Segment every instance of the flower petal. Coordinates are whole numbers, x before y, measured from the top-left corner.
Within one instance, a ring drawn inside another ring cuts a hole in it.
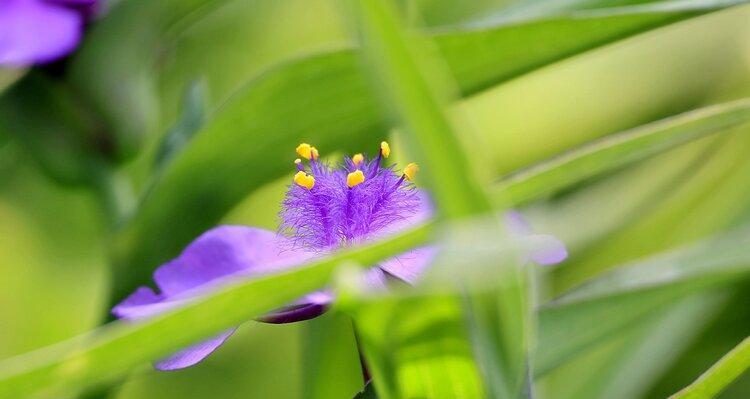
[[[529,244],[529,255],[531,260],[536,263],[542,265],[550,265],[557,264],[563,261],[567,258],[568,254],[566,247],[561,241],[552,235],[536,234],[533,234],[524,236],[524,240]]]
[[[220,226],[204,233],[189,245],[180,256],[158,268],[154,274],[154,279],[165,297],[169,297],[200,286],[222,277],[235,274],[256,275],[280,270],[307,261],[313,257],[312,253],[300,250],[290,251],[287,239],[267,230],[241,226]]]
[[[52,61],[57,59],[71,52],[77,45],[81,38],[83,21],[81,15],[74,10],[36,0],[5,0],[0,3],[0,65],[21,66]]]
[[[317,292],[306,296],[294,304],[269,313],[258,318],[258,321],[275,324],[280,324],[298,322],[314,318],[324,313],[328,308],[333,298],[328,292],[327,296],[324,292]]]
[[[437,248],[433,247],[421,247],[382,262],[379,266],[388,273],[410,284],[415,284],[422,273],[429,265],[437,254]]]
[[[565,245],[558,239],[552,235],[542,234],[535,234],[532,226],[523,216],[519,211],[509,211],[504,214],[504,223],[509,233],[520,237],[528,249],[528,258],[534,262],[541,265],[551,265],[559,263],[565,260],[568,255]]]
[[[184,349],[166,358],[155,363],[154,367],[159,370],[165,371],[181,369],[194,365],[201,361],[213,352],[227,340],[234,332],[237,328],[233,328],[214,337]]]

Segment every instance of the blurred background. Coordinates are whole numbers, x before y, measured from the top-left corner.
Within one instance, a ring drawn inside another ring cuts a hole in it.
[[[96,327],[108,311],[113,274],[111,265],[134,260],[121,254],[137,243],[128,232],[112,240],[111,231],[137,206],[137,193],[148,188],[154,178],[154,162],[169,131],[190,130],[190,92],[197,91],[203,118],[209,118],[242,87],[286,63],[345,45],[351,39],[334,0],[224,0],[195,6],[196,1],[145,6],[143,1],[122,0],[108,4],[107,12],[89,25],[87,35],[77,53],[67,61],[27,72],[4,94],[35,104],[35,112],[2,111],[0,131],[0,359],[61,341]],[[484,150],[479,167],[495,178],[601,137],[695,108],[750,96],[750,6],[739,6],[681,21],[578,54],[460,98],[454,110],[468,124]],[[744,125],[733,131],[701,139],[575,187],[523,209],[537,229],[555,234],[568,244],[571,258],[549,274],[543,295],[549,298],[619,264],[747,222],[750,211],[750,126]],[[750,291],[740,289],[691,297],[695,311],[659,328],[663,317],[599,346],[545,376],[539,387],[550,398],[663,398],[685,386],[750,332]],[[130,375],[115,398],[304,398],[304,369],[317,367],[299,343],[314,321],[288,325],[244,324],[229,342],[199,366],[177,372],[159,373],[146,366]],[[254,188],[210,186],[200,203],[226,209],[218,222],[277,228],[276,211],[292,171],[293,147],[283,159],[270,152],[268,177],[252,182]],[[439,33],[454,26],[476,26],[511,16],[528,2],[498,1],[419,0],[403,5],[427,31]],[[179,224],[154,227],[164,235],[149,238],[156,246],[177,247]],[[750,378],[744,377],[722,394],[721,398],[750,398]],[[198,182],[211,178],[211,163],[196,152],[191,161],[204,163]],[[319,104],[295,98],[300,112],[315,113]],[[62,93],[59,97],[33,92],[49,82]],[[98,149],[96,158],[80,154],[81,141]],[[186,211],[179,215],[204,221],[207,216]],[[279,88],[296,82],[279,80],[269,83]],[[289,176],[277,177],[279,168],[289,168]],[[582,10],[596,2],[581,2],[576,3]],[[258,136],[258,146],[274,138]],[[299,125],[295,134],[312,134]],[[155,228],[144,221],[136,229]],[[180,19],[169,19],[169,7]],[[36,115],[53,114],[43,122]],[[151,208],[144,218],[161,211]],[[327,152],[325,140],[318,147]]]

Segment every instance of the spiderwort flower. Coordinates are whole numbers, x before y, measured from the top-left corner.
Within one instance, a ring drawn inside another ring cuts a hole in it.
[[[333,166],[320,160],[318,149],[304,142],[297,147],[296,171],[282,204],[280,228],[276,233],[252,227],[221,226],[208,231],[194,241],[176,258],[159,267],[152,277],[161,292],[157,293],[150,288],[141,287],[111,310],[117,317],[129,320],[141,319],[169,309],[210,289],[210,283],[229,277],[243,276],[249,278],[296,266],[344,247],[388,235],[426,220],[432,216],[432,209],[426,194],[414,187],[413,180],[419,169],[416,164],[410,163],[400,171],[385,163],[391,152],[387,142],[382,142],[376,157],[369,158],[362,154],[346,157],[340,165]],[[434,257],[436,249],[432,247],[421,247],[382,262],[365,272],[365,284],[376,287],[384,287],[390,278],[413,284]],[[285,323],[309,319],[324,313],[333,299],[331,292],[325,290],[309,294],[289,305],[261,317],[260,322]],[[216,349],[234,332],[233,328],[156,363],[156,369],[169,370],[187,367],[200,361]],[[559,254],[540,261],[560,261]]]
[[[84,23],[92,17],[98,8],[98,0],[1,0],[0,5],[0,66],[22,67],[27,65],[44,63],[56,60],[72,52],[77,46],[81,39]]]

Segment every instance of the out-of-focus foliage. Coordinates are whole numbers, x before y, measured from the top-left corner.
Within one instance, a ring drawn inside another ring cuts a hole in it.
[[[0,70],[0,312],[0,357],[12,357],[95,328],[108,309],[205,229],[225,221],[275,229],[277,207],[293,169],[293,149],[301,140],[316,144],[326,158],[372,149],[387,136],[395,137],[394,157],[419,159],[425,176],[417,185],[431,189],[440,211],[450,217],[486,211],[483,192],[491,193],[495,211],[520,205],[536,231],[553,233],[567,244],[571,257],[557,268],[522,267],[524,258],[504,251],[514,244],[487,213],[480,227],[438,223],[442,255],[419,286],[379,294],[357,284],[349,269],[336,284],[342,299],[325,317],[296,325],[270,326],[247,322],[229,344],[196,368],[159,374],[142,365],[188,343],[281,305],[301,293],[330,283],[336,267],[368,264],[427,240],[432,227],[374,247],[359,248],[287,274],[236,284],[167,315],[140,324],[108,326],[50,349],[0,361],[0,396],[17,397],[27,393],[71,397],[104,381],[88,394],[124,398],[202,398],[211,397],[348,398],[364,387],[356,349],[360,345],[374,379],[362,397],[426,397],[657,398],[673,394],[707,373],[683,392],[688,395],[740,398],[750,396],[745,338],[750,330],[750,313],[747,308],[748,220],[750,205],[750,129],[747,106],[750,95],[750,8],[741,1],[600,1],[426,0],[362,1],[165,0],[118,0],[89,29],[80,51],[64,63],[21,70]]]

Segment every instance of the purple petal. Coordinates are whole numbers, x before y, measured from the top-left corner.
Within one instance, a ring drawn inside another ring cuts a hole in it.
[[[101,2],[98,0],[41,0],[50,4],[62,6],[76,11],[87,21],[91,20],[98,12],[100,8]]]
[[[259,321],[275,324],[291,323],[310,319],[319,316],[325,312],[328,308],[333,299],[333,295],[328,291],[318,291],[307,295],[293,304],[271,312],[257,319]]]
[[[551,235],[543,235],[529,235],[524,238],[530,244],[530,256],[531,260],[540,265],[550,265],[557,264],[565,260],[568,255],[565,245],[558,239]]]
[[[139,287],[136,291],[112,309],[112,313],[119,318],[130,320],[136,320],[151,316],[159,313],[170,308],[169,303],[165,303],[163,296],[154,293],[153,290],[147,287]]]
[[[327,310],[334,297],[329,290],[315,292],[307,295],[298,301],[291,305],[269,313],[259,318],[258,321],[276,324],[289,323],[307,320],[319,316]],[[371,288],[376,289],[384,289],[387,284],[387,277],[381,269],[376,267],[372,267],[365,272],[362,276],[366,285]]]
[[[221,226],[206,232],[190,244],[180,256],[158,268],[154,274],[154,279],[164,295],[169,297],[200,286],[222,277],[235,274],[256,275],[276,271],[302,263],[312,258],[313,254],[302,250],[289,251],[286,239],[266,230],[241,226]]]
[[[424,270],[430,265],[437,253],[437,248],[433,247],[421,247],[382,262],[379,266],[388,273],[412,285],[416,283]]]
[[[74,50],[80,40],[82,31],[82,16],[74,10],[35,0],[5,0],[0,2],[0,65],[21,66],[52,61],[62,57]]]
[[[519,211],[509,211],[504,214],[504,223],[509,233],[521,237],[524,243],[528,248],[528,258],[534,262],[541,265],[550,265],[559,263],[565,260],[568,255],[565,245],[558,239],[551,235],[535,234],[533,228]]]
[[[533,234],[533,228],[523,216],[520,212],[513,210],[505,212],[503,220],[509,233],[516,234]]]
[[[201,361],[213,352],[227,340],[234,332],[237,328],[233,328],[214,337],[184,349],[166,358],[155,363],[154,365],[156,369],[164,371],[175,370],[191,366]]]

